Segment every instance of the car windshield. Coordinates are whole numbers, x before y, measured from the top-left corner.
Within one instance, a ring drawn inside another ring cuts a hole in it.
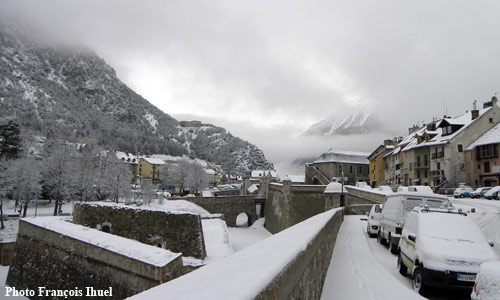
[[[422,213],[419,225],[419,233],[423,236],[455,241],[461,241],[475,243],[485,243],[486,241],[483,234],[478,227],[470,217],[454,213]]]

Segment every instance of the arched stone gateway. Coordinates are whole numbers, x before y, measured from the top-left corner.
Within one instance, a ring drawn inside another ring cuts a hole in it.
[[[189,201],[203,208],[213,214],[224,214],[224,219],[228,227],[237,227],[236,220],[239,214],[243,212],[248,216],[248,226],[251,226],[257,218],[255,201],[254,196],[220,196],[216,197],[198,197],[182,198],[182,200]]]
[[[247,213],[243,212],[237,216],[235,223],[236,222],[236,227],[250,227],[252,223],[253,223],[251,218]]]

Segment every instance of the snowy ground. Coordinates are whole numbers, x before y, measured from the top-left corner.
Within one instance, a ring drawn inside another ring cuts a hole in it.
[[[397,256],[393,254],[384,246],[377,243],[376,239],[369,238],[366,233],[366,222],[360,220],[360,216],[346,216],[339,234],[325,282],[322,299],[412,299],[418,299],[418,295],[411,290],[411,280],[409,276],[404,277],[400,275],[396,267],[397,261]],[[492,240],[496,243],[494,249],[500,259],[500,201],[468,199],[450,199],[457,208],[469,210],[474,206],[476,213],[470,214],[482,230],[488,240]],[[428,299],[469,299],[470,294],[461,292],[433,289]]]
[[[266,221],[262,218],[256,221],[251,227],[232,227],[228,228],[230,241],[234,252],[239,251],[251,245],[272,235],[268,230],[264,228],[264,221]]]

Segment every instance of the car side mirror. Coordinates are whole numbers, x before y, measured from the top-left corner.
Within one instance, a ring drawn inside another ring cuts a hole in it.
[[[416,236],[413,234],[409,234],[408,236],[408,240],[413,241],[411,242],[416,242]]]
[[[381,209],[379,205],[376,205],[375,208],[375,213],[380,213],[381,211]]]
[[[491,247],[494,247],[494,242],[491,240],[489,240],[488,243]]]
[[[475,213],[476,209],[475,211],[475,208],[471,208],[470,213]]]

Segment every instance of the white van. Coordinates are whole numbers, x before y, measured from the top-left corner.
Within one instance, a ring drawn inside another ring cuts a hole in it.
[[[383,206],[382,213],[379,223],[379,230],[377,234],[377,240],[382,244],[388,243],[390,251],[395,254],[397,252],[399,241],[407,214],[415,207],[420,205],[424,206],[426,205],[431,208],[444,208],[453,207],[447,197],[435,194],[414,192],[401,192],[390,195],[386,195]]]

